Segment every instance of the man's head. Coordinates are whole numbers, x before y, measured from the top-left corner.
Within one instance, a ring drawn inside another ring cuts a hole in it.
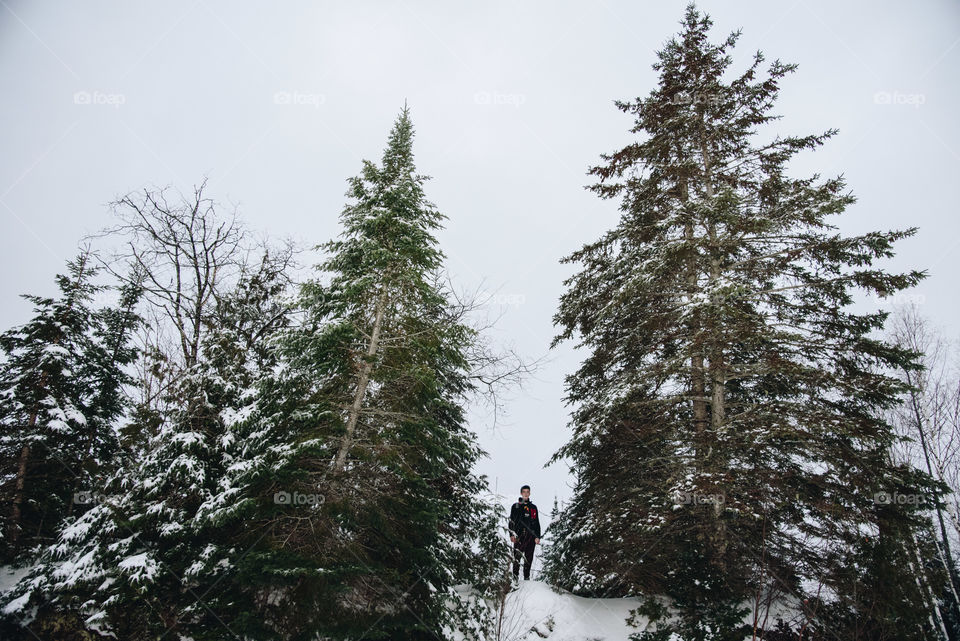
[[[530,486],[528,485],[523,485],[520,489],[520,493],[522,498],[526,500],[527,499],[529,499],[530,493]]]

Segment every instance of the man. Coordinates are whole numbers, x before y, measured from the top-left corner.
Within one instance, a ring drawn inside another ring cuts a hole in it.
[[[530,492],[530,485],[523,485],[520,490],[521,496],[518,501],[512,506],[509,521],[510,539],[514,546],[514,552],[513,573],[515,581],[519,581],[519,566],[521,553],[525,556],[524,567],[524,579],[529,580],[535,545],[539,544],[541,532],[537,507],[529,500]]]

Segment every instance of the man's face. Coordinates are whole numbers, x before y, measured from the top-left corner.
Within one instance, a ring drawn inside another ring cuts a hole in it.
[[[526,488],[521,490],[521,495],[525,500],[529,499],[530,493],[530,488]]]

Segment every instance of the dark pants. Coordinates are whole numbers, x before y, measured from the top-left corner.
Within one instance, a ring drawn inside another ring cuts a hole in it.
[[[519,567],[521,555],[525,556],[523,568],[524,572],[524,579],[529,580],[531,567],[535,548],[535,540],[533,536],[528,537],[522,536],[517,538],[514,544],[514,552],[513,573],[514,577],[519,577]]]

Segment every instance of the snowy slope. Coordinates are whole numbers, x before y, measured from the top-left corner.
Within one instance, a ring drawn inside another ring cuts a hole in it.
[[[30,572],[30,567],[22,568],[15,568],[11,566],[0,566],[0,596],[16,584],[16,582]]]
[[[641,632],[648,622],[645,617],[637,617],[637,627],[628,627],[626,621],[630,609],[639,607],[641,601],[637,598],[588,598],[576,596],[567,592],[558,592],[546,584],[539,581],[521,581],[519,587],[508,594],[506,598],[498,641],[532,641],[542,639],[553,641],[628,641],[629,635]]]

